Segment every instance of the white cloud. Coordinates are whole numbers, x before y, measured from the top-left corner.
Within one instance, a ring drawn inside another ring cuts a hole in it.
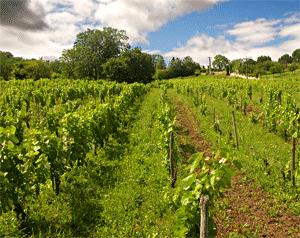
[[[38,15],[44,17],[43,21],[50,27],[45,30],[35,31],[22,30],[7,26],[0,26],[0,36],[5,36],[0,38],[0,50],[10,51],[15,55],[26,57],[59,56],[63,50],[71,47],[75,39],[76,34],[89,28],[100,28],[108,26],[126,30],[131,42],[140,43],[148,43],[148,33],[156,31],[169,22],[181,16],[197,11],[201,11],[225,0],[154,0],[150,1],[138,0],[30,0],[30,9]],[[251,21],[240,22],[234,25],[233,23],[216,26],[223,30],[223,35],[214,37],[199,33],[185,43],[181,43],[171,51],[163,54],[167,57],[183,57],[189,55],[202,64],[207,64],[207,57],[222,53],[229,58],[251,57],[255,58],[260,55],[269,55],[276,59],[284,53],[291,53],[294,49],[299,48],[300,36],[300,13],[289,13],[282,19],[266,19],[262,18]],[[285,41],[275,46],[270,46],[266,44],[281,37]],[[160,53],[153,49],[152,53]]]
[[[8,30],[0,26],[0,35],[6,35],[0,38],[0,42],[1,50],[8,51],[12,52],[14,55],[29,58],[36,58],[44,56],[58,56],[58,52],[60,52],[64,49],[64,45],[58,44],[49,40],[50,36],[48,34],[48,38],[45,37],[45,33],[29,32],[20,32],[16,30],[12,29]]]
[[[0,38],[0,49],[11,52],[16,55],[25,57],[60,56],[62,49],[70,48],[75,39],[76,34],[89,28],[102,28],[104,25],[126,30],[131,42],[142,43],[147,42],[148,33],[157,30],[168,22],[173,20],[180,16],[187,14],[194,11],[200,11],[222,0],[155,0],[151,1],[135,0],[31,0],[30,5],[31,10],[45,15],[44,21],[50,27],[46,30],[36,32],[17,29],[13,27],[0,27],[0,35],[6,35]]]
[[[183,58],[186,56],[190,56],[196,61],[202,64],[206,64],[209,56],[213,56],[217,54],[223,54],[227,55],[229,51],[230,52],[236,52],[236,46],[230,43],[224,36],[216,37],[216,38],[208,36],[203,34],[192,37],[188,40],[184,46],[176,48],[171,51],[164,54],[164,56],[168,58],[175,57]]]
[[[31,31],[13,28],[15,27],[0,26],[0,36],[5,35],[5,37],[0,37],[0,50],[9,51],[15,55],[27,58],[36,58],[44,56],[52,56],[59,57],[63,49],[71,48],[78,32],[84,31],[88,27],[92,28],[96,25],[99,29],[103,26],[98,22],[94,22],[93,15],[98,4],[92,0],[76,1],[78,0],[31,0],[30,7],[33,11],[40,12],[44,12],[44,22],[48,25],[47,29],[39,31]],[[94,23],[92,27],[90,23]]]
[[[221,1],[219,0],[154,0],[150,1],[130,0],[107,0],[105,1],[101,1],[95,15],[96,19],[106,25],[126,30],[132,42],[146,43],[148,42],[147,37],[148,33],[158,30],[161,27],[168,22],[173,20],[180,16],[196,11],[200,11]]]
[[[208,56],[213,57],[218,54],[221,54],[232,60],[233,59],[248,57],[255,59],[259,56],[264,55],[268,55],[272,57],[272,59],[277,60],[282,55],[286,53],[291,54],[295,49],[299,48],[300,36],[300,16],[294,14],[282,19],[273,19],[269,20],[265,19],[260,19],[238,23],[229,29],[225,30],[221,36],[213,37],[204,34],[196,35],[191,38],[181,47],[175,48],[172,50],[163,54],[166,58],[177,57],[182,58],[188,55],[192,57],[196,61],[204,65],[208,65]],[[225,37],[229,35],[227,34],[235,36],[235,40],[229,40]],[[281,43],[267,45],[273,40],[277,40]]]
[[[227,31],[227,33],[235,37],[238,42],[255,45],[260,45],[266,43],[275,39],[278,30],[276,26],[281,21],[279,20],[269,20],[261,18],[254,21],[248,21],[236,24],[233,28]]]

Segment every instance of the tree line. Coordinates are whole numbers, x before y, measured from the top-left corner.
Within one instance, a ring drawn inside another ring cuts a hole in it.
[[[61,76],[75,79],[80,78],[97,79],[106,79],[121,82],[140,82],[147,83],[155,79],[163,79],[183,76],[194,75],[196,69],[200,69],[200,65],[194,62],[191,57],[186,57],[182,60],[178,58],[173,58],[167,67],[163,56],[156,54],[151,55],[143,52],[140,48],[131,48],[125,31],[108,27],[101,30],[93,30],[89,29],[78,34],[72,48],[63,51],[61,56],[58,60],[52,61],[47,61],[40,59],[34,59],[28,60],[13,56],[10,52],[0,52],[1,66],[0,77],[5,80],[12,78],[21,79],[31,78],[35,80],[42,78],[56,78]]]
[[[259,56],[256,61],[250,58],[236,59],[231,61],[222,55],[216,55],[212,63],[214,71],[222,71],[226,70],[228,75],[231,72],[236,72],[236,73],[258,77],[262,75],[281,73],[285,71],[294,71],[299,68],[300,64],[300,48],[293,51],[292,55],[286,54],[282,55],[277,61],[272,61],[271,56]]]
[[[147,83],[155,79],[165,79],[195,75],[199,75],[203,73],[208,74],[208,67],[201,66],[188,56],[183,59],[173,58],[166,64],[164,57],[157,54],[149,54],[144,52],[139,48],[131,48],[125,31],[108,27],[101,30],[94,29],[94,30],[89,29],[78,34],[72,48],[63,51],[59,59],[52,61],[48,61],[41,59],[24,59],[20,57],[15,57],[9,52],[0,51],[0,79],[8,80],[13,78],[18,79],[26,79],[30,78],[36,80],[43,78],[55,78],[64,77],[76,79],[80,78],[95,79],[105,79],[120,82],[138,82]],[[270,73],[280,73],[286,70],[292,71],[299,68],[300,61],[300,49],[296,49],[291,55],[286,54],[279,58],[278,62],[273,62],[269,56],[261,56],[255,61],[251,59],[238,59],[230,61],[224,56],[220,55],[214,56],[212,71],[220,71],[235,72],[257,76]]]

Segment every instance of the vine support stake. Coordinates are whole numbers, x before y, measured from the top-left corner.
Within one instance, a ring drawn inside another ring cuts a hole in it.
[[[200,234],[200,238],[208,238],[208,206],[209,196],[207,195],[201,195],[200,200]]]
[[[293,186],[295,186],[296,182],[295,184],[295,170],[296,164],[295,160],[296,150],[296,138],[293,138],[292,141],[292,153],[291,168],[290,167],[291,171],[291,178]]]
[[[170,178],[170,183],[171,187],[173,187],[175,186],[176,178],[175,164],[174,155],[174,150],[173,152],[174,144],[174,134],[171,130],[170,134],[169,147],[169,162]]]
[[[234,130],[235,139],[236,145],[236,147],[239,151],[239,144],[237,131],[235,118],[234,111],[232,111],[232,118]]]
[[[214,107],[213,114],[213,124],[217,123],[216,122],[216,114],[215,109]]]

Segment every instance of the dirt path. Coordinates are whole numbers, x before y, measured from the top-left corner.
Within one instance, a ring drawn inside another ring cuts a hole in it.
[[[191,153],[188,153],[185,157],[192,154],[194,152],[194,153],[198,151],[204,152],[205,157],[206,156],[211,156],[210,144],[205,140],[203,138],[198,131],[199,125],[199,124],[194,114],[185,104],[180,101],[176,101],[175,103],[175,107],[177,112],[177,119],[180,129],[181,133],[183,133],[189,136],[191,142],[196,150],[196,151],[190,151]]]
[[[229,232],[246,235],[248,237],[269,237],[284,238],[291,237],[300,238],[300,217],[291,215],[286,211],[286,207],[280,206],[260,188],[255,186],[255,184],[251,181],[243,182],[243,176],[240,173],[232,178],[232,188],[225,192],[222,203],[226,208],[222,212],[218,213],[214,220],[217,226],[217,237],[228,237]]]
[[[284,238],[291,237],[300,238],[300,217],[291,215],[287,212],[285,207],[276,205],[276,202],[271,198],[260,188],[256,187],[252,181],[243,182],[243,175],[239,173],[232,178],[232,187],[226,191],[223,198],[218,202],[221,206],[214,218],[217,231],[216,237],[269,237]],[[173,99],[177,112],[177,118],[180,129],[178,133],[190,138],[190,142],[196,151],[191,150],[183,150],[183,156],[188,158],[193,152],[200,151],[204,152],[206,156],[211,156],[211,145],[200,135],[199,130],[200,125],[195,116],[194,112],[184,103],[178,99]],[[181,146],[188,147],[188,145],[181,141]]]

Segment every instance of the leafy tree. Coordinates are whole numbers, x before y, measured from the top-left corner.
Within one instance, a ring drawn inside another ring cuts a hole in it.
[[[129,82],[127,83],[140,82],[147,83],[151,81],[154,73],[154,66],[152,62],[152,58],[151,55],[141,52],[141,49],[135,47],[135,49],[123,51],[120,56],[116,58],[112,58],[103,65],[103,69],[105,77],[118,82]]]
[[[182,76],[185,76],[194,75],[196,70],[200,70],[200,66],[199,64],[194,62],[192,58],[189,56],[188,56],[184,58],[182,63],[183,69],[184,71]]]
[[[10,78],[13,68],[13,55],[9,52],[4,52],[0,51],[0,78],[4,78],[2,79],[7,80]]]
[[[285,54],[281,56],[278,60],[279,63],[285,66],[286,69],[288,65],[289,64],[293,62],[293,58],[288,54]]]
[[[287,67],[289,71],[294,71],[298,69],[299,68],[299,64],[295,63],[291,63],[290,65],[289,63]]]
[[[77,62],[77,55],[79,55],[75,53],[75,49],[71,49],[67,50],[64,50],[60,59],[62,71],[62,74],[69,78],[75,79],[77,75],[80,79],[80,75],[82,71],[80,71],[80,64],[78,60]]]
[[[64,50],[60,59],[61,59],[62,65],[62,71],[63,73],[66,77],[75,79],[76,78],[87,78],[85,77],[91,78],[95,78],[95,71],[92,64],[89,64],[87,54],[86,56],[84,52],[82,49],[82,53],[76,48],[71,48],[73,49]]]
[[[19,57],[14,57],[12,53],[0,51],[0,79],[9,80],[13,75],[13,73],[14,65],[19,62],[23,61],[23,59]]]
[[[173,57],[169,63],[168,68],[168,78],[173,78],[181,76],[183,76],[182,74],[184,70],[183,69],[183,64],[182,60],[178,59],[180,58],[175,58]]]
[[[51,70],[51,74],[52,73],[62,74],[62,64],[60,60],[56,60],[48,62],[49,66]]]
[[[293,61],[297,63],[300,63],[300,49],[296,49],[292,54]]]
[[[45,62],[41,60],[25,60],[27,61],[22,61],[15,64],[14,68],[13,73],[16,79],[27,79],[31,78],[35,80],[37,80],[41,78],[50,78],[51,76],[51,71],[49,65]]]
[[[284,69],[283,70],[283,66],[279,63],[275,62],[272,63],[274,64],[270,67],[270,71],[272,74],[281,73],[282,73]]]
[[[216,68],[218,70],[225,70],[227,65],[229,64],[229,61],[225,56],[221,55],[216,55],[214,58],[214,60],[212,64],[214,68]]]
[[[198,74],[200,74],[201,70],[201,68],[199,64],[193,61],[193,60],[190,56],[186,56],[183,60],[176,58],[173,57],[170,61],[167,69],[157,70],[155,77],[158,79],[166,79],[178,77],[183,77]]]
[[[152,54],[152,62],[156,70],[159,70],[166,69],[166,64],[164,59],[163,56],[162,56],[158,54],[154,54],[153,56]]]
[[[25,79],[26,77],[26,71],[24,63],[26,61],[22,61],[17,63],[14,65],[13,73],[12,71],[14,77],[17,79]]]
[[[160,80],[165,79],[169,79],[170,77],[169,78],[169,73],[168,69],[163,69],[159,70],[156,70],[154,78]]]
[[[274,62],[268,60],[266,61],[259,62],[256,64],[256,68],[261,70],[264,71],[269,71],[271,67],[272,67]]]
[[[106,62],[103,66],[103,74],[105,78],[119,82],[126,82],[130,80],[129,77],[129,72],[127,59],[120,57],[116,58],[112,58]]]
[[[125,31],[114,29],[109,27],[102,30],[94,30],[88,29],[88,30],[77,35],[76,40],[72,49],[64,51],[62,56],[62,60],[64,64],[69,64],[74,68],[74,72],[70,72],[70,67],[65,65],[65,72],[70,75],[77,77],[92,77],[96,79],[100,78],[102,73],[102,69],[101,65],[111,58],[116,57],[124,50],[129,49],[128,38]]]
[[[272,61],[271,57],[269,56],[259,56],[257,59],[257,63],[262,63],[268,61]]]
[[[236,60],[232,60],[230,63],[230,71],[235,72],[239,72],[239,70],[242,64],[242,59],[234,59]]]
[[[248,58],[243,61],[241,66],[240,67],[239,72],[242,74],[248,74],[246,75],[254,73],[256,64],[256,62],[252,59],[251,59]]]

